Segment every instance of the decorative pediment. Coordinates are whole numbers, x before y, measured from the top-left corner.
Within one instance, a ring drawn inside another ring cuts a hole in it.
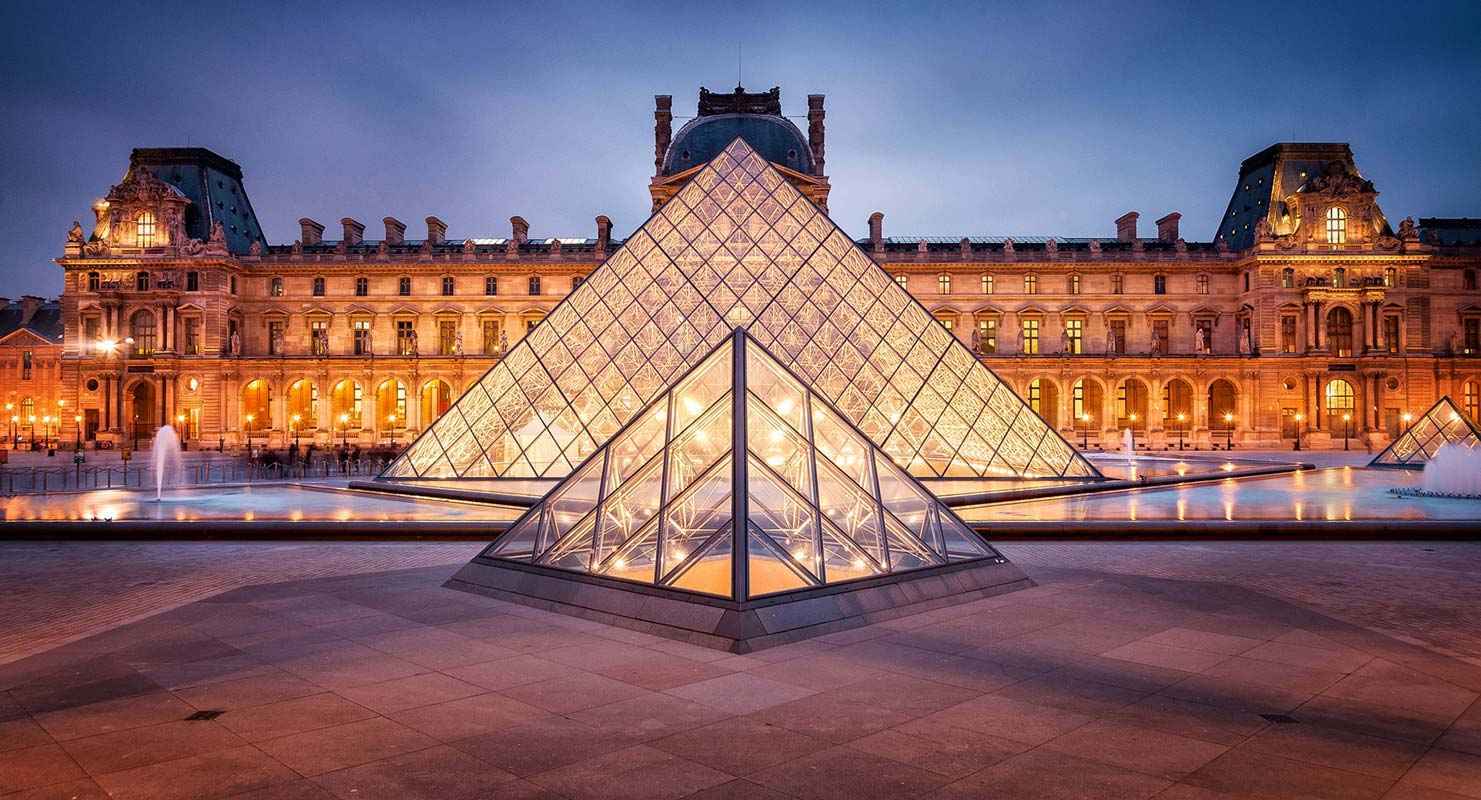
[[[376,316],[376,311],[371,307],[361,304],[352,304],[346,308],[345,313],[358,316]]]
[[[17,345],[24,344],[28,341],[33,341],[39,345],[50,346],[59,344],[59,342],[49,340],[29,328],[20,328],[0,338],[0,345]]]
[[[1166,304],[1160,303],[1147,309],[1145,313],[1149,315],[1158,315],[1171,316],[1177,313],[1176,309]]]
[[[413,306],[405,304],[401,304],[396,306],[389,310],[388,314],[392,316],[407,317],[405,316],[417,317],[421,315],[421,310]]]

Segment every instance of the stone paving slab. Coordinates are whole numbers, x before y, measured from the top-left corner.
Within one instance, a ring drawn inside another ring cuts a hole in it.
[[[1481,797],[1481,669],[1474,665],[1239,585],[1032,566],[1038,587],[743,656],[733,656],[440,587],[455,565],[245,585],[0,667],[0,798],[449,798],[793,798],[1233,797],[1404,798]]]

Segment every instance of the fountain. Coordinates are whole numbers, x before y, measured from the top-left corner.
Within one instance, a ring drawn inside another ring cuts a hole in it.
[[[180,442],[178,435],[172,426],[166,424],[157,431],[152,444],[151,455],[155,477],[157,502],[162,500],[162,490],[167,485],[175,485],[181,482],[183,467]]]
[[[1446,443],[1424,464],[1420,493],[1426,496],[1476,499],[1481,497],[1481,447],[1471,447],[1458,443]]]
[[[1122,450],[1125,455],[1128,465],[1134,465],[1136,457],[1133,431],[1129,428],[1123,429],[1122,442]]]

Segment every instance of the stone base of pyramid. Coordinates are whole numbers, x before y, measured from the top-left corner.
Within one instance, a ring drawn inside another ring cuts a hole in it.
[[[465,566],[444,585],[452,588],[733,653],[745,653],[1034,586],[1016,566],[1000,558],[971,561],[738,602],[480,556]]]

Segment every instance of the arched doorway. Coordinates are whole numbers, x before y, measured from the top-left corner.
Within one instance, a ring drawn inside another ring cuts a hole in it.
[[[1165,382],[1163,386],[1162,408],[1164,428],[1173,433],[1188,434],[1194,426],[1195,418],[1193,403],[1193,390],[1191,384],[1182,379],[1174,378]]]
[[[1053,429],[1058,429],[1058,400],[1057,385],[1051,380],[1044,378],[1034,378],[1028,385],[1028,401],[1031,408],[1038,415]]]
[[[1355,393],[1352,385],[1343,379],[1333,379],[1327,382],[1324,392],[1327,428],[1335,434],[1342,434],[1348,427],[1350,422],[1355,429],[1358,422],[1353,417],[1355,406]]]
[[[272,427],[271,410],[271,397],[269,383],[264,379],[254,379],[243,386],[241,413],[241,423],[243,432],[249,436],[259,436],[265,431],[270,431]]]
[[[1210,430],[1225,433],[1228,437],[1238,425],[1237,398],[1237,391],[1233,383],[1224,379],[1218,379],[1209,384],[1207,400],[1208,422]]]
[[[451,406],[451,385],[439,379],[432,379],[423,384],[420,395],[420,425],[424,430],[432,425]]]
[[[290,385],[287,397],[287,410],[290,432],[297,434],[318,428],[317,412],[318,398],[317,386],[313,381],[301,378]]]
[[[156,392],[151,380],[139,380],[129,389],[131,437],[136,444],[151,439],[159,425],[159,412],[156,402]]]
[[[1353,315],[1349,310],[1343,307],[1336,307],[1331,310],[1327,317],[1327,347],[1332,354],[1345,357],[1353,354]]]
[[[331,393],[332,427],[343,435],[346,431],[360,428],[362,424],[361,416],[363,405],[363,388],[355,380],[345,379],[335,384]]]
[[[1118,428],[1130,428],[1134,430],[1145,430],[1147,422],[1148,392],[1146,384],[1135,378],[1125,378],[1118,387],[1115,410]]]
[[[407,389],[405,384],[396,379],[386,379],[378,386],[376,392],[376,413],[381,417],[377,422],[378,429],[393,437],[397,431],[405,428],[407,419]]]

